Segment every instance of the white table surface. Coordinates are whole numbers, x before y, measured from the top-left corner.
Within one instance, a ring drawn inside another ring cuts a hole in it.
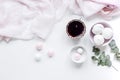
[[[68,37],[65,32],[66,26],[69,20],[70,20],[76,17],[69,15],[65,15],[65,17],[60,21],[56,24],[51,34],[47,40],[45,42],[45,46],[43,50],[43,51],[40,52],[36,51],[35,46],[41,41],[37,39],[36,39],[28,41],[17,40],[9,42],[8,44],[4,42],[0,42],[0,80],[120,80],[120,63],[112,58],[111,59],[113,63],[113,64],[119,71],[117,71],[111,67],[112,68],[106,67],[102,67],[98,66],[92,62],[91,58],[92,54],[93,56],[92,49],[93,44],[90,42],[89,37],[89,30],[91,26],[92,25],[97,22],[100,21],[104,21],[98,18],[94,18],[86,21],[87,31],[87,32],[83,38],[77,43],[76,43],[69,38]],[[71,61],[68,54],[70,51],[70,49],[77,45],[79,45],[84,46],[87,51],[87,59],[85,63],[80,66],[77,66],[71,62]],[[120,47],[120,17],[110,21],[106,21],[104,22],[108,22],[113,28],[114,32],[114,39],[115,39],[118,46]],[[53,58],[49,58],[47,55],[47,51],[52,48],[55,52],[55,54]],[[34,58],[36,53],[40,53],[41,55],[41,60],[40,62],[36,62]],[[113,57],[112,53],[109,52],[109,50],[108,50],[108,54],[109,54]]]

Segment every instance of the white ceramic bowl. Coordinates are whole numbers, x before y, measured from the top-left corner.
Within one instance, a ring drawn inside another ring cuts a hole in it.
[[[91,27],[90,32],[90,39],[93,44],[95,44],[93,39],[94,39],[95,34],[93,34],[92,30],[94,26],[94,25],[98,24],[102,24],[104,27],[105,28],[111,28],[113,30],[111,26],[108,24],[104,22],[99,22],[95,24]],[[109,39],[105,39],[104,43],[103,44],[98,46],[99,45],[94,45],[100,47],[102,46],[105,46],[109,44],[110,41],[111,43],[111,41],[113,37],[113,36]]]
[[[71,60],[75,63],[80,64],[85,62],[86,60],[87,54],[86,56],[86,51],[83,47],[79,46],[75,46],[77,47],[72,48],[69,54]],[[83,54],[82,52],[81,56],[79,60],[74,60],[76,59],[72,58],[72,55],[76,53],[78,48],[82,48],[83,50]]]

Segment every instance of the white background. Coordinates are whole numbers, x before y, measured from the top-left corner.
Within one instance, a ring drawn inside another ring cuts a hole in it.
[[[65,29],[66,29],[66,25],[68,22],[70,20],[76,17],[69,15],[65,15],[63,19],[56,24],[51,34],[45,42],[45,45],[43,51],[40,52],[36,51],[35,46],[41,41],[38,39],[36,39],[28,41],[16,40],[9,43],[1,42],[0,45],[0,80],[120,80],[120,66],[120,62],[117,61],[113,59],[113,54],[109,52],[109,48],[107,46],[106,51],[106,53],[111,55],[112,56],[111,59],[113,63],[113,67],[114,65],[119,71],[117,71],[113,68],[106,67],[102,67],[98,66],[92,62],[91,58],[92,54],[93,56],[92,49],[93,44],[90,42],[89,37],[89,30],[91,26],[95,23],[100,21],[100,22],[104,20],[102,20],[98,18],[92,18],[86,21],[85,22],[87,29],[87,31],[84,37],[77,43],[69,38],[67,37]],[[85,63],[79,66],[76,65],[72,63],[68,55],[72,47],[76,46],[77,45],[84,46],[87,51],[87,59]],[[120,17],[115,19],[111,20],[113,21],[103,21],[109,23],[113,28],[114,32],[114,38],[116,41],[118,46],[120,47]],[[53,58],[49,58],[47,55],[47,51],[50,49],[51,49],[55,51],[55,54]],[[36,62],[34,58],[36,53],[40,53],[41,55],[41,60],[40,62]]]

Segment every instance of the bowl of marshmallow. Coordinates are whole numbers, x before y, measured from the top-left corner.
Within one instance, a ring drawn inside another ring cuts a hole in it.
[[[102,46],[106,46],[108,44],[110,44],[108,43],[112,40],[113,36],[113,30],[110,26],[110,25],[104,22],[101,22],[94,24],[91,29],[90,32],[90,37],[91,41],[95,44],[94,45],[99,47]]]
[[[77,46],[73,48],[72,49],[69,54],[70,55],[70,59],[75,63],[81,64],[82,63],[86,61],[86,56],[87,58],[86,53],[86,49],[85,51],[84,47],[80,46]]]

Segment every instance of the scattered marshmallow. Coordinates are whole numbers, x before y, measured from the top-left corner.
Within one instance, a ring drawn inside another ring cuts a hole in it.
[[[94,37],[94,41],[95,45],[102,45],[104,42],[105,41],[103,36],[101,35],[95,35]]]
[[[47,57],[53,57],[55,53],[53,52],[55,51],[48,51],[47,55],[49,56]]]
[[[38,63],[41,59],[41,56],[38,52],[36,55],[35,53],[35,59]]]
[[[43,48],[43,43],[39,43],[38,45],[37,43],[36,49],[37,51],[41,51]]]
[[[78,53],[73,53],[72,55],[72,59],[76,61],[79,61],[81,57],[82,56]]]
[[[97,35],[102,34],[102,32],[104,28],[105,27],[101,24],[97,24],[93,26],[92,32]]]
[[[82,54],[83,53],[83,49],[82,48],[78,48],[77,51],[78,53]]]
[[[111,28],[105,28],[103,31],[102,36],[106,39],[108,39],[112,38],[113,34],[113,32]]]
[[[36,48],[37,51],[41,51],[43,47],[42,45],[37,45]]]

